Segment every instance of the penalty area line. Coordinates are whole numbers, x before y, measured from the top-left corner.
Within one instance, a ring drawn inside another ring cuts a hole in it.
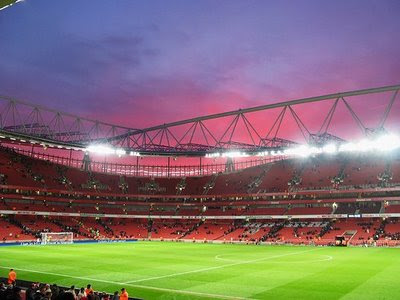
[[[210,298],[218,299],[237,300],[248,300],[252,298],[239,297],[223,295],[198,292],[185,290],[180,290],[165,288],[134,284],[124,283],[113,281],[98,279],[87,277],[77,276],[73,276],[59,273],[39,271],[35,270],[20,268],[12,267],[0,266],[0,269],[9,269],[13,268],[15,270],[24,272],[51,275],[55,276],[81,280],[98,282],[123,286],[127,286],[135,288],[140,288],[150,290],[161,291],[165,292],[182,294],[189,295],[195,295]]]

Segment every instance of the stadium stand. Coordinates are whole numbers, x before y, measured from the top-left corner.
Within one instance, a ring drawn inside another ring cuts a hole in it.
[[[322,155],[302,160],[283,160],[228,173],[194,177],[170,178],[152,178],[123,176],[97,173],[60,165],[19,154],[8,148],[0,148],[1,211],[0,228],[0,237],[4,243],[15,241],[33,241],[40,238],[40,232],[72,231],[75,239],[144,239],[189,240],[256,243],[267,242],[321,244],[332,244],[336,236],[348,234],[350,243],[356,244],[373,240],[382,244],[399,240],[398,216],[390,214],[400,213],[400,200],[395,190],[399,183],[400,164],[397,156],[384,159],[373,155],[354,156],[346,159]]]

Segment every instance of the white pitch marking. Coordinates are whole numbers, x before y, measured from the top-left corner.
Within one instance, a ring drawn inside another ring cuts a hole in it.
[[[117,282],[112,281],[108,281],[104,280],[91,278],[87,277],[76,276],[72,276],[64,274],[50,272],[46,272],[28,269],[19,268],[11,267],[0,266],[0,268],[5,269],[9,269],[14,268],[15,270],[33,273],[44,274],[57,276],[69,278],[79,279],[83,280],[100,282],[107,283],[118,284],[122,284]]]
[[[246,261],[236,260],[224,258],[221,258],[221,256],[226,256],[226,254],[220,254],[215,256],[215,260],[225,261],[232,262],[244,262]]]
[[[320,250],[320,248],[316,248],[318,249],[315,249],[304,251],[295,252],[284,254],[267,257],[248,261],[236,262],[219,266],[211,267],[200,269],[182,272],[174,273],[166,275],[151,277],[152,278],[147,278],[135,280],[125,282],[125,284],[141,282],[159,279],[167,278],[172,277],[189,274],[202,272],[214,270],[239,265],[252,263],[267,260],[281,257],[288,256],[305,253]]]
[[[152,290],[184,294],[202,296],[210,298],[226,299],[231,300],[251,300],[251,298],[238,297],[232,296],[227,296],[223,295],[206,293],[198,292],[193,291],[179,290],[164,288],[155,287],[140,285],[130,284],[112,281],[97,279],[86,277],[76,276],[72,276],[64,274],[50,272],[46,272],[28,269],[18,268],[13,267],[15,270],[33,273],[52,275],[56,276],[82,280],[98,282],[127,286]],[[11,267],[0,266],[0,268],[5,269],[11,269]]]

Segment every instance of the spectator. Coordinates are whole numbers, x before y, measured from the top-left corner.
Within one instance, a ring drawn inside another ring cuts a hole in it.
[[[85,292],[85,288],[83,287],[82,287],[79,292],[77,296],[78,300],[86,300],[87,298],[87,296]]]
[[[110,295],[105,292],[103,292],[101,298],[103,300],[110,300]]]
[[[4,299],[9,299],[12,295],[13,290],[12,292],[13,286],[11,285],[7,285],[6,290],[5,288],[4,297],[5,295]]]
[[[0,299],[5,299],[6,295],[6,287],[4,283],[5,282],[0,282]]]
[[[52,300],[56,300],[58,297],[60,293],[59,286],[58,288],[57,284],[53,284],[51,287],[52,295]]]
[[[52,298],[52,293],[50,289],[48,289],[47,291],[46,289],[45,296],[43,299],[44,300],[51,300]]]
[[[22,300],[21,293],[21,288],[17,287],[11,287],[5,299],[8,300]]]
[[[15,284],[15,283],[17,276],[16,271],[15,273],[14,269],[10,269],[10,271],[8,275],[8,284]]]
[[[75,299],[72,293],[68,292],[61,292],[57,300],[75,300]]]
[[[125,288],[122,288],[121,291],[120,295],[119,300],[128,300],[128,294]]]
[[[100,298],[99,294],[95,291],[91,293],[93,294],[93,299],[96,300],[100,300]]]
[[[50,288],[50,285],[49,284],[45,284],[45,291],[44,292],[45,294],[49,292],[52,292]]]
[[[93,289],[92,291],[91,289],[87,295],[87,299],[90,300],[95,300],[95,297]]]
[[[93,293],[93,288],[92,290],[91,284],[88,284],[86,289],[85,290],[86,295],[89,296],[89,294]]]
[[[119,296],[118,291],[115,291],[111,299],[112,300],[119,300]]]
[[[26,293],[26,300],[33,300],[34,298],[34,294],[36,293],[37,289],[37,285],[34,283],[32,283],[30,287],[27,289],[25,295]]]
[[[70,289],[67,290],[67,292],[72,294],[74,299],[78,299],[77,298],[75,290],[75,286],[73,284],[70,288]]]
[[[34,295],[33,299],[36,300],[42,300],[45,296],[46,287],[43,285],[38,289],[37,289]]]

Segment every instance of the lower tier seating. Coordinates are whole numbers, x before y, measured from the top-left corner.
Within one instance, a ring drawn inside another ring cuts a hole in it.
[[[333,244],[337,236],[345,236],[348,242],[355,245],[375,242],[379,245],[395,245],[400,244],[400,218],[349,218],[334,220],[258,220],[250,221],[242,220],[154,219],[128,219],[80,217],[82,218],[35,216],[9,215],[0,217],[0,238],[3,243],[15,241],[35,241],[40,238],[42,232],[73,232],[75,240],[84,239],[152,239],[177,240],[218,241],[256,243],[260,242],[306,244],[318,244],[322,245]]]

